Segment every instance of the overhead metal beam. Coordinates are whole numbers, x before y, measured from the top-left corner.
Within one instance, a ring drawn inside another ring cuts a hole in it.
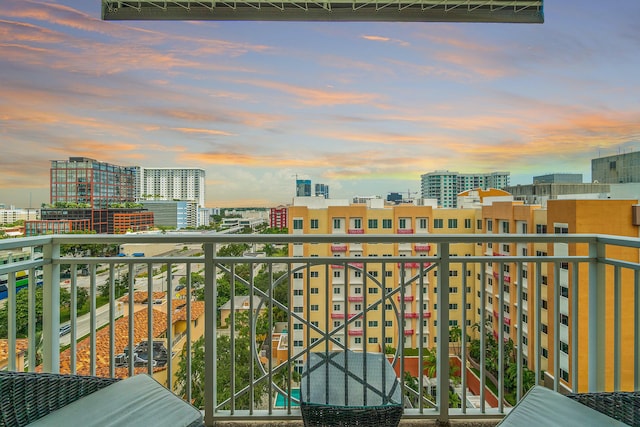
[[[381,1],[359,0],[336,0],[314,1],[283,0],[277,1],[252,0],[236,1],[201,1],[183,0],[161,1],[132,1],[102,0],[102,20],[195,20],[246,21],[389,21],[412,22],[472,22],[495,23],[544,23],[543,0],[387,0]]]

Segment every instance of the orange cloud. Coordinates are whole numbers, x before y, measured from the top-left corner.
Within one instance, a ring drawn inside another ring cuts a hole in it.
[[[241,84],[246,84],[280,91],[299,98],[302,104],[316,107],[321,106],[371,104],[378,99],[380,95],[354,92],[340,92],[328,90],[312,89],[273,81],[257,80],[246,80],[235,82]]]

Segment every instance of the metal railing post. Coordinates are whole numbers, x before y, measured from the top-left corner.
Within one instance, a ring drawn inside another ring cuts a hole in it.
[[[437,301],[438,307],[437,316],[438,324],[436,329],[437,339],[437,367],[438,389],[437,397],[438,417],[439,422],[447,423],[449,418],[448,407],[449,409],[449,293],[450,247],[449,243],[444,242],[439,245],[440,264],[438,278],[438,284]]]
[[[217,359],[216,348],[216,321],[217,307],[216,300],[217,296],[216,283],[215,244],[211,243],[204,243],[204,250],[205,274],[205,325],[204,329],[205,343],[205,368],[204,391],[204,419],[207,426],[214,426],[214,415],[217,398],[216,393],[217,365],[216,364]]]
[[[597,241],[589,244],[589,255],[590,259],[589,266],[589,304],[588,327],[588,390],[591,392],[604,391],[605,383],[605,356],[606,344],[605,311],[606,291],[605,284],[606,266],[599,261],[605,258],[606,252],[605,244]]]
[[[59,373],[60,365],[60,345],[59,332],[60,324],[59,320],[60,310],[60,264],[54,264],[54,260],[60,259],[60,245],[52,240],[47,244],[43,245],[43,258],[44,262],[43,269],[43,347],[42,351],[43,357],[43,372]]]

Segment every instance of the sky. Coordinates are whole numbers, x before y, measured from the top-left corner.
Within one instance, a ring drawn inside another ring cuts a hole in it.
[[[206,205],[210,207],[271,206],[290,203],[295,193],[295,177],[329,185],[332,199],[420,191],[420,175],[437,170],[477,173],[510,171],[512,184],[531,184],[533,176],[559,172],[583,174],[584,182],[590,181],[591,159],[640,149],[640,0],[546,0],[544,24],[279,22],[153,21],[101,21],[99,0],[2,0],[0,15],[0,204],[34,208],[49,202],[49,161],[81,156],[125,166],[160,167],[196,167],[206,170]]]

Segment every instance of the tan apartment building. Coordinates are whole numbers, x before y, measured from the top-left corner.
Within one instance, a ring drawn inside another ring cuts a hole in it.
[[[639,238],[640,228],[640,207],[637,200],[622,200],[603,199],[599,200],[549,200],[547,207],[548,233],[604,234]],[[560,331],[554,331],[553,322],[549,321],[549,354],[553,354],[553,337],[556,332],[560,335],[560,371],[561,381],[568,387],[571,371],[571,357],[577,357],[580,368],[577,375],[579,392],[587,391],[588,385],[587,371],[588,363],[588,330],[589,276],[588,265],[581,263],[578,268],[578,343],[573,343],[571,337],[571,319],[573,314],[569,309],[569,301],[572,296],[573,266],[565,263],[558,269],[559,277],[555,278],[553,269],[548,272],[549,278],[548,293],[554,292],[554,286],[560,286]],[[634,362],[638,355],[633,352],[634,332],[634,305],[637,297],[634,293],[634,281],[633,272],[628,269],[621,269],[621,328],[620,332],[622,341],[620,386],[622,390],[634,390]],[[606,315],[602,320],[606,332],[605,369],[606,388],[613,391],[614,367],[613,355],[614,343],[614,268],[608,265],[604,272],[606,286],[604,290]],[[576,244],[554,243],[548,250],[556,255],[587,255],[589,250],[586,244]],[[608,247],[605,256],[625,261],[636,262],[640,259],[640,250],[631,248]],[[550,297],[548,310],[554,310],[554,298]],[[554,365],[551,357],[549,365],[549,372],[553,372]]]
[[[432,269],[420,280],[420,263],[397,263],[385,262],[385,257],[420,256],[434,255],[435,249],[429,242],[429,234],[475,234],[479,209],[439,209],[432,206],[400,205],[385,205],[383,200],[372,200],[364,204],[350,204],[346,201],[327,199],[322,200],[299,198],[289,209],[289,229],[291,234],[331,234],[337,236],[332,244],[303,244],[290,246],[290,256],[319,257],[333,257],[337,260],[328,267],[322,265],[307,267],[302,263],[295,266],[292,281],[292,311],[313,324],[309,329],[298,319],[293,321],[293,336],[294,354],[300,352],[308,343],[312,345],[321,337],[322,330],[332,331],[331,348],[339,348],[341,344],[353,350],[381,351],[386,347],[432,347],[437,340],[434,329],[437,324],[436,285],[437,270]],[[453,265],[450,280],[450,325],[461,325],[462,310],[467,309],[470,316],[475,310],[475,300],[471,297],[472,285],[462,288],[462,275],[475,276],[474,266],[470,265],[466,273],[461,272],[461,265]],[[424,240],[417,243],[341,243],[340,236],[351,234],[401,234],[424,235]],[[474,244],[454,244],[451,249],[456,255],[473,255],[476,249]],[[366,257],[369,263],[346,263],[339,260],[343,257]],[[420,339],[420,312],[424,313],[422,343]],[[462,292],[468,292],[467,306],[462,308]],[[404,282],[404,289],[401,293],[398,288]],[[379,263],[371,263],[372,259],[379,259]],[[428,269],[429,265],[425,261],[423,268]],[[325,349],[325,344],[321,343],[319,349]]]

